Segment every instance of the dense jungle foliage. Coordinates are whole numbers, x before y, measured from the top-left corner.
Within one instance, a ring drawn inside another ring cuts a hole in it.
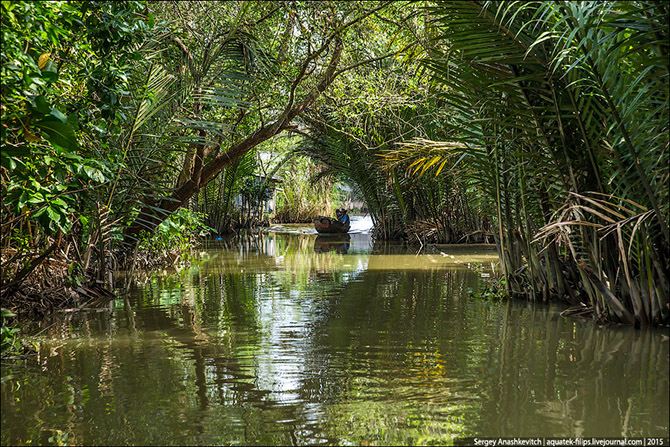
[[[191,2],[90,1],[2,2],[1,239],[2,307],[19,310],[75,305],[109,296],[115,269],[133,269],[141,258],[172,262],[196,238],[267,220],[301,221],[339,206],[338,185],[347,184],[366,202],[379,239],[403,238],[418,244],[496,241],[508,294],[534,300],[559,299],[600,321],[645,325],[669,324],[670,318],[670,273],[668,122],[668,9],[662,2],[353,2],[349,1]],[[275,210],[263,213],[273,178],[281,179]],[[247,208],[235,207],[240,196]]]

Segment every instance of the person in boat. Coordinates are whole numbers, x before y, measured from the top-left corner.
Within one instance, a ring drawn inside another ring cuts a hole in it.
[[[346,226],[350,226],[350,218],[348,214],[346,209],[342,209],[338,215],[338,220]]]

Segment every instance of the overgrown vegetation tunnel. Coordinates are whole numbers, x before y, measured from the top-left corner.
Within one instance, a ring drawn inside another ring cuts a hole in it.
[[[600,322],[649,326],[670,324],[668,9],[664,2],[398,2],[382,1],[360,2],[2,2],[2,128],[1,188],[2,308],[25,309],[51,296],[48,307],[72,305],[81,297],[107,297],[111,271],[135,268],[139,257],[187,248],[204,230],[221,233],[268,222],[304,222],[354,201],[364,203],[375,224],[376,239],[403,239],[421,246],[433,243],[495,242],[503,271],[502,284],[507,295],[537,301],[559,300]]]

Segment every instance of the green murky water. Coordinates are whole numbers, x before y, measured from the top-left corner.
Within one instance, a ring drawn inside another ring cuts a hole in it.
[[[457,436],[668,436],[669,331],[636,331],[630,328],[600,328],[586,321],[562,318],[557,307],[511,302],[488,302],[469,298],[468,289],[478,291],[484,277],[495,273],[496,252],[486,248],[440,247],[420,256],[399,246],[371,246],[369,235],[353,234],[349,240],[318,238],[306,228],[292,226],[289,233],[272,233],[213,243],[203,254],[207,260],[178,273],[165,273],[134,287],[130,296],[102,309],[61,313],[39,339],[38,354],[26,362],[2,365],[2,444],[68,444],[72,445],[167,444],[448,444]]]

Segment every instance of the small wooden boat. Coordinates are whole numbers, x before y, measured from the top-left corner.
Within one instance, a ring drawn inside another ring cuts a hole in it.
[[[338,221],[337,219],[323,216],[316,216],[313,220],[316,231],[321,234],[343,233],[347,233],[351,227],[349,225],[345,225]]]

